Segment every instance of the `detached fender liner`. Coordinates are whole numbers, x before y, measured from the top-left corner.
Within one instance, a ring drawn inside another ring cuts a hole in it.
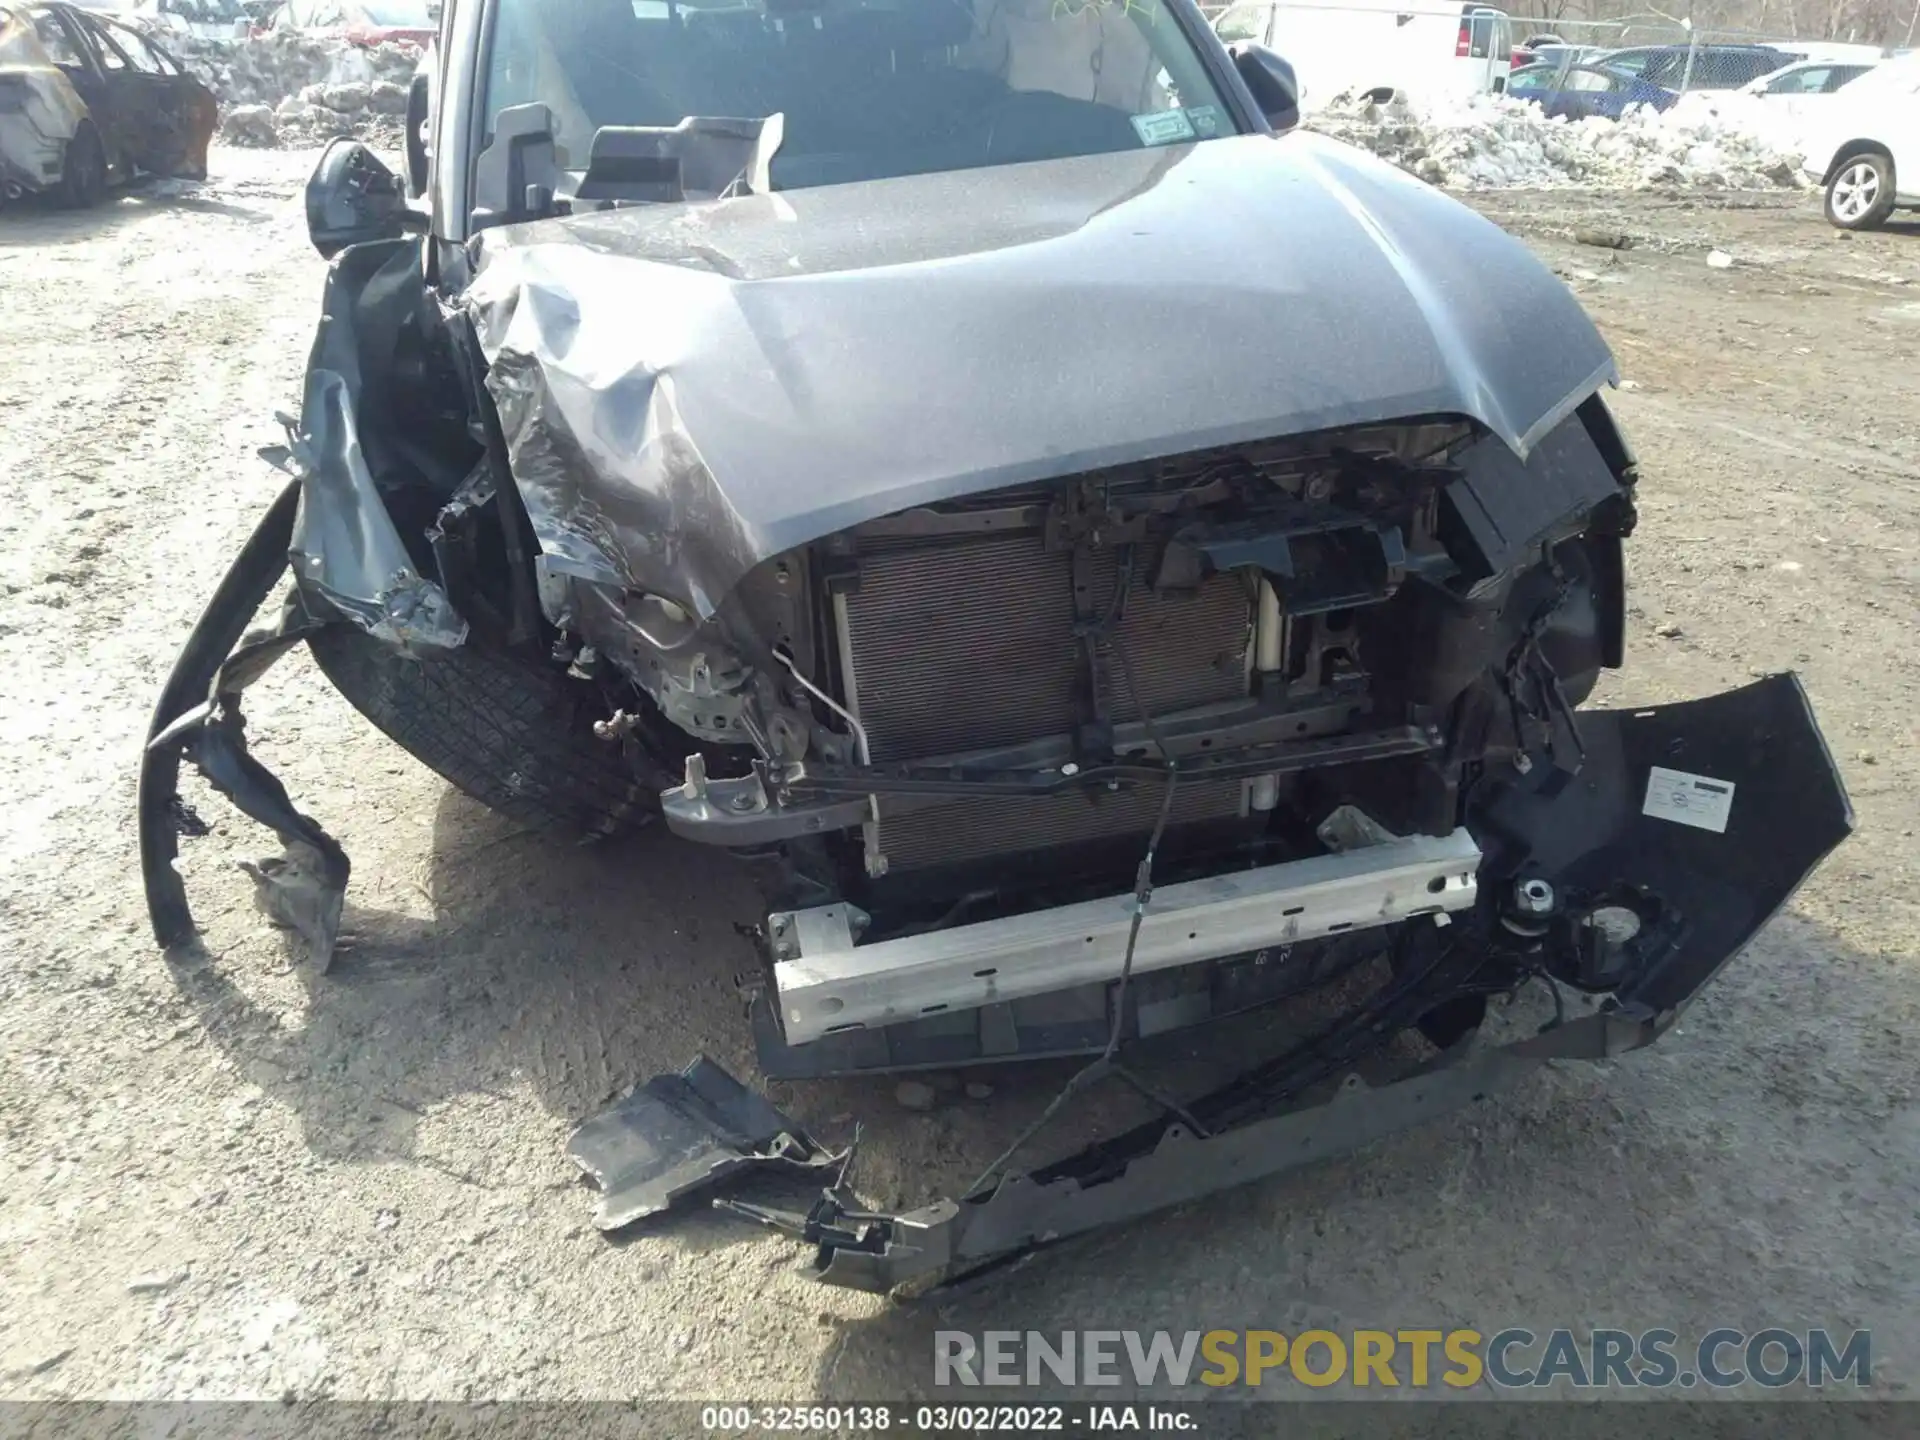
[[[280,658],[322,626],[291,604],[275,626],[249,634],[244,629],[286,571],[301,483],[285,486],[241,550],[188,638],[152,714],[139,776],[137,806],[142,876],[154,938],[165,950],[186,943],[197,933],[183,883],[174,866],[181,831],[194,828],[177,795],[180,759],[190,757],[207,781],[250,817],[274,830],[285,848],[283,856],[245,867],[254,880],[261,908],[277,923],[296,932],[307,945],[310,960],[323,971],[332,955],[351,866],[344,851],[323,828],[295,808],[282,784],[247,751],[239,694]]]
[[[193,939],[195,928],[184,886],[175,868],[182,815],[177,788],[185,735],[166,745],[154,743],[192,711],[207,702],[222,665],[239,644],[249,623],[288,567],[288,551],[300,498],[298,480],[286,483],[237,556],[186,641],[163,688],[150,721],[138,779],[137,804],[140,862],[151,927],[159,946],[169,949]]]

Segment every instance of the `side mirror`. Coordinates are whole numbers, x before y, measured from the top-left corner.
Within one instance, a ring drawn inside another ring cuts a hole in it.
[[[408,209],[399,182],[365,144],[339,137],[324,151],[306,187],[306,208],[310,239],[320,254],[327,258],[352,245],[399,236],[410,229],[425,229],[424,217]]]
[[[1228,47],[1238,73],[1274,131],[1285,132],[1297,127],[1300,117],[1298,84],[1293,66],[1279,54],[1265,46],[1254,42],[1238,42]]]
[[[405,115],[405,157],[408,195],[417,199],[426,194],[429,178],[426,138],[430,112],[430,76],[422,69],[411,77]]]

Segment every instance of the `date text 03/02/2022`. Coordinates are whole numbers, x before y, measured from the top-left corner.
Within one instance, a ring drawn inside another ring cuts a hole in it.
[[[711,1434],[752,1435],[789,1433],[846,1434],[1015,1434],[1128,1432],[1196,1435],[1200,1429],[1199,1407],[1140,1403],[941,1404],[879,1402],[841,1405],[712,1405],[702,1409],[702,1429]]]

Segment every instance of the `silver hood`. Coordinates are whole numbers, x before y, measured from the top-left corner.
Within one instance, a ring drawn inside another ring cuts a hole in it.
[[[667,593],[710,615],[741,576],[770,555],[907,507],[1133,460],[1261,438],[1420,415],[1469,416],[1521,454],[1616,372],[1608,349],[1573,297],[1521,244],[1458,202],[1366,154],[1315,135],[1295,134],[937,174],[696,204],[621,209],[486,232],[468,297],[515,474],[549,567],[598,582]]]

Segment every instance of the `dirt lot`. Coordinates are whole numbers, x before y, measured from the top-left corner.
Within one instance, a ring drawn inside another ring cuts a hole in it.
[[[170,967],[149,943],[134,866],[133,781],[139,735],[174,650],[275,483],[255,454],[293,401],[321,281],[296,199],[305,157],[218,151],[215,182],[195,195],[129,197],[84,218],[43,212],[0,218],[0,740],[12,779],[0,863],[0,1392],[11,1396],[890,1397],[928,1389],[932,1329],[1565,1324],[1872,1327],[1881,1390],[1899,1396],[1920,1382],[1920,997],[1920,664],[1914,646],[1920,547],[1920,229],[1840,237],[1806,200],[1498,195],[1482,208],[1533,241],[1592,307],[1631,378],[1616,403],[1643,457],[1643,526],[1632,548],[1631,667],[1611,699],[1681,699],[1789,666],[1804,674],[1859,808],[1860,831],[1665,1043],[1619,1064],[1558,1069],[1485,1109],[1331,1164],[1068,1248],[933,1310],[899,1310],[808,1282],[790,1246],[707,1215],[612,1246],[590,1228],[591,1198],[560,1152],[571,1124],[638,1079],[707,1051],[744,1075],[752,1065],[733,976],[745,966],[745,881],[665,838],[587,852],[517,832],[448,789],[373,732],[298,657],[248,707],[257,748],[356,857],[349,950],[325,979],[303,978],[259,921],[233,859],[266,850],[265,836],[210,800],[215,835],[188,846],[206,951]],[[866,1191],[897,1202],[989,1153],[1022,1100],[1001,1073],[985,1101],[950,1087],[930,1115],[901,1110],[889,1082],[780,1090],[793,1110],[829,1126],[867,1120]],[[1633,236],[1625,251],[1574,242],[1576,228]]]

